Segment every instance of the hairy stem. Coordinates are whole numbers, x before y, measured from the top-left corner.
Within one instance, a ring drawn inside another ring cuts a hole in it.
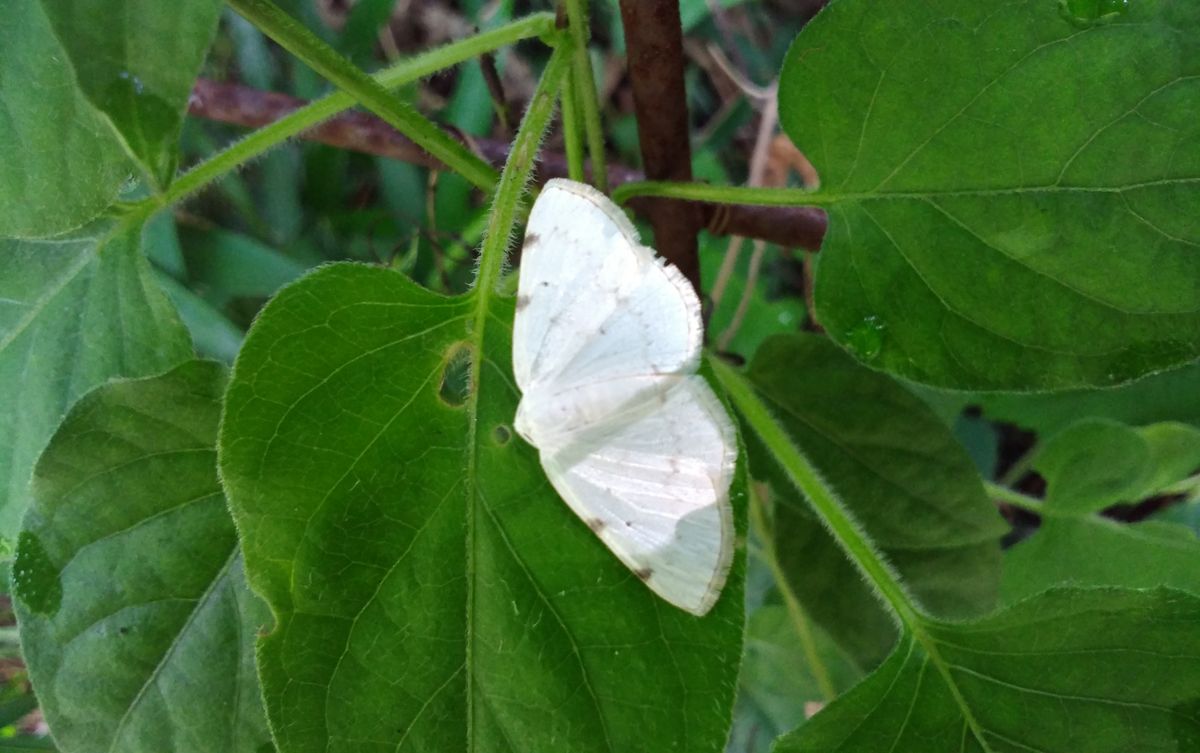
[[[317,72],[352,96],[477,187],[487,191],[492,190],[498,177],[493,168],[406,103],[392,96],[385,87],[336,52],[300,23],[268,0],[230,0],[230,5],[254,25]]]
[[[487,300],[492,294],[499,279],[512,232],[540,144],[550,122],[563,81],[569,69],[573,46],[569,37],[560,37],[560,41],[543,72],[513,143],[496,191],[480,255],[480,264],[475,293],[480,299],[481,318],[486,319]],[[484,321],[477,321],[477,331],[482,332]]]
[[[923,634],[920,614],[913,599],[892,569],[835,492],[772,416],[769,408],[742,374],[718,358],[710,356],[708,360],[718,380],[750,429],[757,434],[848,556],[862,572],[866,579],[905,628],[915,633]]]
[[[561,119],[568,171],[568,177],[572,180],[581,182],[585,180],[585,175],[583,149],[583,135],[580,129],[578,106],[577,86],[573,76],[568,75],[564,82],[561,109]]]
[[[837,693],[827,668],[821,658],[810,621],[794,592],[778,559],[773,532],[767,525],[766,504],[761,495],[752,491],[750,495],[749,517],[752,529],[762,543],[764,558],[772,574],[776,587],[783,599],[807,662],[824,700],[831,701],[836,697]]]
[[[603,125],[601,121],[597,91],[588,48],[590,34],[586,0],[565,0],[569,24],[569,30],[575,46],[572,75],[573,83],[573,96],[582,113],[592,170],[593,183],[602,192],[608,192],[608,176],[605,155]]]
[[[242,119],[255,121],[247,124],[262,126],[258,130],[194,167],[175,181],[165,195],[149,199],[157,208],[179,202],[287,140],[301,135],[355,105],[354,96],[340,90],[307,104],[282,95],[261,92],[232,85],[220,85],[200,80],[193,93],[192,111],[205,108],[209,99],[237,99],[239,107],[244,100],[251,100],[262,112]],[[397,88],[463,62],[486,52],[529,38],[548,34],[553,30],[554,18],[549,12],[531,15],[490,31],[427,51],[379,72],[373,78],[384,88]],[[371,139],[377,141],[387,141],[383,134],[393,134],[392,129],[381,121],[376,121],[384,130]],[[290,108],[291,112],[281,115],[275,113]]]

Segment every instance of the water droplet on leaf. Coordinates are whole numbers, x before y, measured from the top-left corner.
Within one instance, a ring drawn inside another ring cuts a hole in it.
[[[860,360],[871,361],[878,357],[882,350],[884,342],[884,332],[886,325],[875,316],[868,316],[847,332],[845,338],[845,344]]]
[[[19,537],[16,556],[12,566],[12,583],[15,594],[32,612],[45,615],[53,615],[58,609],[62,599],[63,592],[58,570],[38,537],[30,532],[22,532]]]

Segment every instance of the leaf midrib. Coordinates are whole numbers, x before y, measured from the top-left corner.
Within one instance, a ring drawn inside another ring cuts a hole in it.
[[[132,700],[118,723],[108,747],[108,753],[115,753],[117,743],[126,724],[133,713],[139,706],[149,689],[170,661],[182,639],[218,589],[219,585],[223,584],[240,553],[240,548],[236,543],[229,556],[208,587],[197,601],[184,624],[180,628],[160,660]]]
[[[709,357],[710,364],[735,405],[797,489],[808,498],[846,554],[859,568],[890,607],[904,632],[917,641],[946,684],[961,714],[985,753],[995,753],[985,739],[983,730],[950,672],[950,667],[938,650],[936,640],[928,633],[929,619],[878,552],[875,544],[855,518],[844,507],[838,495],[794,443],[786,431],[771,414],[761,394],[745,376],[715,358]],[[851,545],[841,539],[843,535],[857,536],[862,542]],[[800,470],[793,468],[784,458],[795,458]],[[819,504],[815,498],[818,494],[822,499]],[[819,488],[810,488],[810,481]],[[881,579],[891,577],[892,583]]]

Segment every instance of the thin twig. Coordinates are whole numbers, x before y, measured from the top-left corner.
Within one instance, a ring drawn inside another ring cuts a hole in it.
[[[736,310],[728,326],[723,332],[718,340],[718,351],[726,351],[740,328],[744,320],[761,272],[761,267],[767,244],[761,240],[755,240],[744,289]]]
[[[773,82],[765,91],[764,106],[751,159],[749,180],[751,186],[761,185],[766,171],[771,142],[778,123],[777,83]],[[718,350],[727,350],[744,320],[757,285],[767,244],[762,239],[755,240],[747,277],[743,291],[734,314],[728,326],[718,340]],[[742,243],[731,243],[726,261],[721,271],[731,270],[735,263],[728,259],[739,253]]]
[[[774,206],[723,205],[695,202],[707,230],[717,236],[735,235],[763,239],[782,246],[818,250],[826,230],[826,214],[818,208],[799,206],[780,207]],[[268,125],[306,105],[307,101],[284,94],[263,91],[244,86],[198,79],[189,101],[189,114],[194,117],[252,128]],[[387,157],[435,169],[444,169],[444,165],[378,118],[361,112],[350,112],[337,116],[301,134],[302,138],[349,150]],[[494,165],[502,165],[509,149],[508,141],[475,136],[471,141],[478,154]],[[539,160],[538,181],[568,176],[567,160],[564,154],[543,150]],[[643,180],[643,173],[624,165],[609,164],[610,184],[616,185]],[[651,200],[633,199],[628,203],[635,211],[647,216]]]

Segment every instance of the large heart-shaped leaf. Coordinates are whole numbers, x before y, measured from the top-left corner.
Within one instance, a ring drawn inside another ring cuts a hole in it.
[[[0,434],[0,537],[14,539],[29,500],[29,479],[35,460],[69,406],[86,391],[114,377],[134,377],[162,371],[190,357],[190,341],[175,312],[154,281],[141,250],[141,227],[104,223],[71,237],[42,241],[0,240],[0,381],[6,396],[0,403],[0,425],[10,428]]]
[[[1114,384],[1194,359],[1200,343],[1200,133],[1200,5],[1189,0],[1144,0],[1111,4],[1113,13],[1086,12],[1085,3],[1027,0],[1000,5],[972,0],[900,3],[883,0],[843,0],[831,4],[800,35],[789,52],[781,77],[779,103],[784,129],[817,166],[825,183],[810,201],[829,207],[829,232],[819,258],[816,288],[818,317],[834,338],[873,365],[922,382],[963,389],[1041,389]]]
[[[927,405],[890,377],[861,366],[825,338],[810,335],[776,336],[760,347],[747,374],[794,440],[844,496],[864,528],[907,580],[923,605],[944,617],[984,613],[995,605],[1000,580],[1000,538],[1007,529],[985,492],[973,465],[948,428]],[[867,667],[886,657],[896,638],[895,624],[830,535],[764,449],[754,456],[762,475],[774,479],[776,548],[791,585],[810,613]]]
[[[324,268],[286,288],[265,308],[244,343],[229,390],[220,444],[222,473],[242,536],[250,582],[269,602],[279,623],[260,643],[259,665],[270,717],[281,753],[317,751],[719,751],[727,734],[736,684],[743,620],[740,560],[715,610],[700,620],[661,602],[613,556],[550,488],[535,453],[510,428],[518,398],[509,369],[513,304],[484,289],[456,299],[435,295],[390,270],[344,264]],[[467,380],[478,357],[478,383]]]
[[[236,534],[217,479],[215,442],[225,375],[218,364],[193,360],[160,377],[110,383],[88,394],[72,409],[37,464],[35,499],[21,534],[13,575],[24,654],[44,712],[62,752],[199,753],[217,750],[233,753],[255,753],[271,748],[253,658],[255,632],[270,623],[270,615],[245,586]]]

